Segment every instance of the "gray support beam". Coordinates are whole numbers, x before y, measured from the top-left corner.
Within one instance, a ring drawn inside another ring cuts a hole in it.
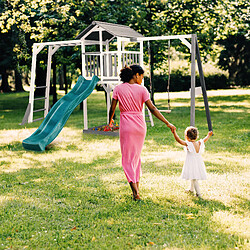
[[[195,56],[196,48],[195,50],[196,44],[196,35],[194,34],[192,34],[191,41],[191,92],[191,99],[190,116],[190,126],[195,126]]]
[[[27,123],[28,122],[28,118],[30,114],[31,104],[32,103],[28,103],[28,105],[26,109],[26,111],[21,123],[19,123],[19,125],[23,125]]]
[[[196,51],[197,63],[199,72],[200,80],[203,96],[204,102],[206,113],[208,128],[209,132],[210,131],[212,130],[212,126],[210,114],[208,102],[206,89],[204,76],[201,61],[200,54],[198,44],[197,37],[196,40]]]

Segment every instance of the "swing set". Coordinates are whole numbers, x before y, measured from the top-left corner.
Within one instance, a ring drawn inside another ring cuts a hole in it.
[[[33,44],[30,91],[29,102],[23,119],[22,124],[34,122],[45,118],[49,111],[49,98],[51,69],[51,65],[53,54],[59,49],[64,46],[80,46],[81,50],[82,69],[81,67],[82,76],[89,81],[94,75],[100,79],[99,84],[101,84],[107,93],[107,122],[108,122],[110,103],[110,95],[114,87],[120,83],[119,73],[124,65],[138,64],[143,67],[144,62],[143,57],[144,50],[143,42],[168,40],[170,49],[170,40],[174,39],[178,39],[189,48],[191,55],[191,92],[190,115],[190,125],[195,127],[195,72],[196,58],[198,67],[205,108],[207,117],[208,129],[212,131],[212,127],[207,97],[204,77],[201,62],[199,49],[196,34],[146,37],[127,26],[104,22],[94,21],[73,40],[36,43]],[[47,74],[45,85],[42,87],[46,89],[44,98],[34,98],[34,92],[37,87],[35,83],[36,77],[36,65],[37,55],[46,47],[48,47]],[[84,130],[88,130],[87,103],[87,98],[83,102]],[[168,50],[168,61],[169,67],[168,71],[169,75],[167,88],[168,94],[168,108],[166,112],[171,112],[170,107],[169,86],[170,88],[170,50]],[[34,101],[39,100],[44,101],[44,109],[34,110]],[[39,113],[43,111],[43,117],[36,119],[32,118],[35,112]],[[125,44],[130,43],[136,44],[133,49],[127,50]],[[96,45],[96,51],[87,51],[88,45],[92,47]],[[152,115],[149,114],[152,126],[153,124]],[[191,42],[187,40],[191,38]]]
[[[196,34],[192,34],[188,35],[176,35],[162,36],[148,37],[138,38],[137,41],[149,41],[153,41],[168,40],[168,82],[167,86],[168,96],[168,109],[159,111],[164,112],[171,113],[170,104],[170,91],[169,93],[171,71],[170,64],[170,40],[179,39],[182,43],[188,47],[191,55],[191,84],[190,93],[191,97],[190,112],[190,126],[195,126],[195,78],[196,60],[197,62],[198,70],[199,74],[201,87],[207,119],[208,129],[210,131],[212,130],[212,126],[211,119],[208,102],[206,89],[205,80],[201,60],[197,36]],[[187,40],[187,39],[191,39],[191,43]]]

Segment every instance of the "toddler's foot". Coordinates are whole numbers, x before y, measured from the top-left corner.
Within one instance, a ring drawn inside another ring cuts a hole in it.
[[[189,190],[191,189],[187,189],[186,188],[185,193],[192,195],[194,195],[194,191]]]
[[[199,199],[203,199],[202,198],[201,194],[196,193],[196,197],[198,197]]]

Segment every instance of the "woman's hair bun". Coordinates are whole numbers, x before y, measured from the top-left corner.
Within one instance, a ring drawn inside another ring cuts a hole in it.
[[[126,65],[125,66],[122,70],[121,68],[120,78],[122,82],[129,82],[133,77],[135,75],[132,69]]]

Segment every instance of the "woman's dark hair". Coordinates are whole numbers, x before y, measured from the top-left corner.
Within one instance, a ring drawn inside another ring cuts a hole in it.
[[[120,75],[121,81],[125,82],[129,82],[133,77],[135,75],[138,73],[139,75],[144,74],[144,71],[142,67],[138,65],[134,65],[128,66],[125,65],[125,66],[121,71]]]
[[[122,82],[128,82],[132,79],[135,74],[131,68],[127,66],[126,66],[122,69],[121,70],[120,77]]]
[[[132,70],[135,76],[137,73],[140,75],[144,74],[144,72],[143,68],[139,65],[131,65],[130,67]]]

